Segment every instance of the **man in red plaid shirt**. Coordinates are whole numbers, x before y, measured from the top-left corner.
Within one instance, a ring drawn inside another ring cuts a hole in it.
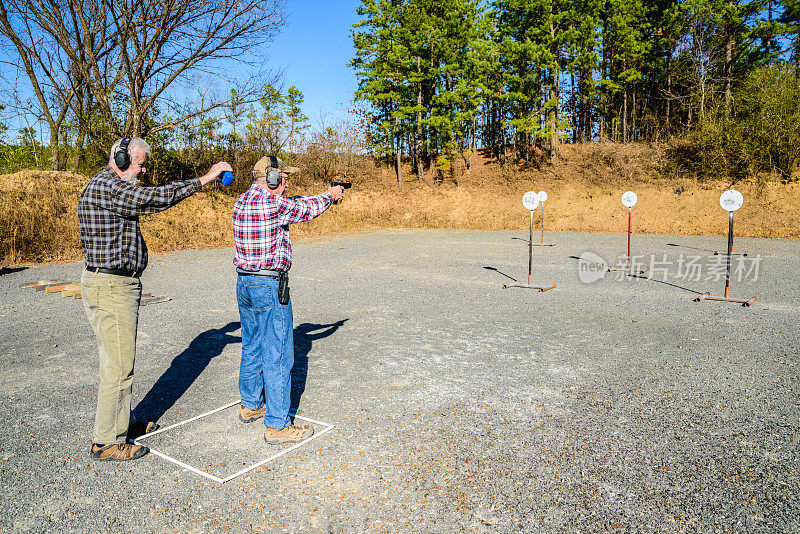
[[[343,196],[343,187],[334,185],[322,194],[305,197],[284,197],[289,181],[289,174],[300,170],[287,165],[275,156],[265,156],[254,166],[254,182],[250,189],[238,197],[233,209],[233,224],[235,247],[234,264],[238,274],[236,291],[241,323],[242,347],[239,380],[241,403],[239,417],[242,422],[251,422],[263,417],[266,427],[264,441],[299,441],[314,433],[310,426],[292,424],[289,414],[291,387],[291,371],[294,361],[293,322],[292,308],[288,293],[288,273],[292,263],[289,224],[311,220],[320,215]]]

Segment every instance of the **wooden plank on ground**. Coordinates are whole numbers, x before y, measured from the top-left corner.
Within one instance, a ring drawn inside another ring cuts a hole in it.
[[[62,282],[66,281],[62,278],[58,278],[56,279],[46,280],[30,281],[19,284],[19,288],[29,288],[38,286],[50,283],[58,282]]]
[[[32,288],[36,291],[46,291],[47,288],[56,286],[61,285],[65,285],[69,283],[78,283],[76,282],[71,282],[63,281],[64,280],[57,282],[50,282],[43,284],[35,286]]]
[[[68,282],[63,284],[57,285],[48,286],[45,288],[45,292],[48,293],[60,292],[63,291],[69,287],[78,284],[78,282]]]
[[[72,284],[65,287],[65,288],[61,293],[63,298],[70,297],[74,298],[76,294],[80,296],[81,289],[80,285],[74,285]]]

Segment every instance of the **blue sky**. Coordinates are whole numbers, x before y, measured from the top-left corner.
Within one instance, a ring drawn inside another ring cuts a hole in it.
[[[283,69],[285,89],[292,85],[296,86],[304,95],[303,111],[313,127],[318,127],[321,112],[325,117],[327,125],[345,117],[357,85],[354,70],[346,65],[353,58],[353,46],[350,34],[353,24],[360,20],[356,12],[361,0],[286,0],[287,23],[266,50],[266,66],[273,70]],[[17,129],[25,125],[7,112],[1,119],[10,127],[7,137],[16,139]],[[19,88],[24,97],[34,98],[28,83],[23,82]],[[7,74],[11,72],[10,66],[0,64],[0,72]],[[43,130],[43,140],[47,135],[47,125],[43,123],[35,126]]]
[[[353,24],[360,20],[356,12],[361,0],[287,0],[286,7],[288,18],[287,24],[267,50],[269,66],[275,68],[285,67],[285,84],[287,88],[293,85],[303,92],[305,99],[303,110],[313,126],[317,125],[320,113],[326,114],[328,123],[338,117],[344,117],[357,84],[354,72],[347,64],[353,56],[353,46],[350,34]]]

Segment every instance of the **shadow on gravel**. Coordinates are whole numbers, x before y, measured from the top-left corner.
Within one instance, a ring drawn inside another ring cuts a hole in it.
[[[716,253],[716,251],[711,249],[701,248],[687,245],[683,245],[674,243],[667,243],[666,246],[682,248],[684,248],[701,251],[708,252]]]
[[[699,295],[703,293],[702,292],[691,289],[672,283],[654,278],[655,277],[640,274],[630,273],[624,273],[629,278],[637,279],[647,281],[654,282],[666,285],[673,287],[692,293]],[[583,258],[573,255],[568,258],[580,261],[585,261]]]
[[[231,343],[241,343],[241,337],[228,334],[241,328],[238,321],[229,323],[221,328],[208,330],[198,335],[183,352],[176,356],[172,361],[169,368],[165,371],[135,408],[136,418],[141,421],[151,421],[156,422],[176,403],[203,371],[214,357],[219,356],[227,345]]]
[[[6,275],[9,274],[16,272],[22,271],[27,269],[27,267],[3,267],[1,268],[0,269],[0,276]]]
[[[691,289],[684,287],[668,282],[664,280],[659,280],[652,277],[648,277],[644,275],[630,274],[626,274],[631,278],[641,279],[647,281],[660,283],[699,295],[703,294],[702,292]]]
[[[291,415],[296,414],[301,397],[305,390],[308,370],[308,355],[311,350],[314,341],[330,336],[338,330],[348,319],[343,319],[330,324],[321,324],[304,323],[294,328],[294,337],[295,359],[292,371],[290,405],[289,411]]]
[[[683,248],[686,248],[699,251],[712,253],[714,255],[719,255],[726,256],[728,251],[724,250],[724,251],[695,247],[693,246],[676,244],[672,243],[668,243],[667,246]],[[746,257],[748,256],[748,253],[734,250],[731,255],[740,255]]]
[[[483,269],[494,271],[503,276],[513,281],[516,281],[516,279],[498,270],[497,268],[489,266],[484,266]]]

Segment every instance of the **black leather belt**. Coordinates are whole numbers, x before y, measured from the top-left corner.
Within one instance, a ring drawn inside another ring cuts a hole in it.
[[[136,277],[141,275],[141,272],[124,270],[120,269],[112,269],[95,267],[91,267],[85,266],[86,270],[94,273],[98,273],[107,274],[126,277]]]
[[[278,278],[285,272],[274,270],[266,270],[250,271],[243,269],[236,268],[236,271],[238,274],[248,276],[264,276],[269,277]]]

